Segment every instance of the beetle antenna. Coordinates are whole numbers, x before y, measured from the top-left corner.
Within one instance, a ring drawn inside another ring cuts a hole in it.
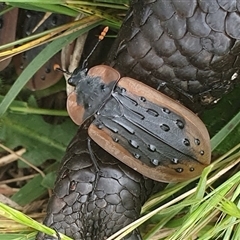
[[[59,64],[54,64],[53,69],[59,71],[63,73],[65,73],[69,75],[71,75],[71,73],[69,71],[65,70],[62,69]]]
[[[88,62],[89,57],[91,56],[101,41],[103,40],[109,29],[109,28],[110,27],[106,26],[101,33],[98,38],[98,41],[97,42],[89,54],[84,61],[82,65],[82,69],[83,69],[87,68]]]

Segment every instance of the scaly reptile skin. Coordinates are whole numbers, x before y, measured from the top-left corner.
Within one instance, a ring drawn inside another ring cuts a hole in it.
[[[91,148],[97,160],[99,170],[99,178],[96,182],[96,169],[91,159],[87,144],[88,133],[82,126],[68,147],[61,166],[53,192],[48,205],[47,214],[44,224],[75,239],[88,240],[102,240],[114,233],[138,218],[139,216],[142,204],[148,199],[150,195],[162,189],[165,185],[146,178],[115,159],[91,140]],[[136,230],[123,239],[134,240],[141,239],[140,233]],[[54,238],[39,233],[37,239],[41,239],[49,240]]]
[[[120,72],[122,76],[132,77],[158,89],[173,98],[179,100],[186,106],[196,112],[203,110],[207,105],[215,103],[221,98],[224,93],[229,92],[240,79],[239,75],[240,63],[239,57],[240,51],[240,32],[239,28],[240,22],[240,0],[230,0],[133,0],[131,8],[123,24],[109,58],[108,64],[112,66]]]
[[[120,72],[122,76],[128,76],[144,82],[178,100],[196,112],[217,101],[225,93],[232,89],[235,83],[239,82],[239,73],[240,33],[239,29],[240,21],[239,11],[240,7],[240,0],[133,0],[128,14],[124,22],[111,52],[108,63]],[[92,147],[97,159],[100,169],[100,178],[96,181],[96,170],[92,162],[87,146],[87,131],[81,128],[67,150],[62,162],[62,166],[54,189],[54,193],[49,202],[45,224],[76,239],[87,240],[94,239],[103,240],[118,230],[139,217],[140,209],[145,200],[158,189],[163,188],[163,184],[152,181],[133,171],[118,161],[92,142]],[[139,232],[135,231],[125,239],[141,239]],[[52,239],[39,233],[37,240]]]

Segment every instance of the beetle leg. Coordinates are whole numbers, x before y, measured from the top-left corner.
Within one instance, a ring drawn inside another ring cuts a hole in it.
[[[91,140],[88,136],[87,144],[90,156],[93,163],[96,171],[95,176],[96,178],[94,182],[92,193],[93,194],[96,188],[97,184],[99,180],[100,172],[101,172],[100,169],[99,164],[98,166],[97,161],[92,149],[91,144]]]

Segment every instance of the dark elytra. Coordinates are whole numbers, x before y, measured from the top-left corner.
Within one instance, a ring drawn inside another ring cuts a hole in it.
[[[90,137],[103,148],[119,160],[145,176],[158,181],[169,182],[177,182],[187,180],[195,177],[201,174],[202,170],[210,163],[211,154],[210,141],[206,127],[196,115],[180,104],[163,94],[134,79],[128,78],[120,78],[120,74],[111,67],[104,65],[100,65],[92,68],[88,71],[76,69],[68,81],[76,87],[75,91],[69,95],[67,102],[67,108],[70,116],[78,125],[82,124],[93,115],[95,119],[91,123],[89,119],[89,128],[88,132]]]
[[[107,63],[119,71],[121,75],[138,79],[180,101],[186,106],[197,112],[216,102],[225,92],[229,92],[239,80],[239,55],[240,45],[238,33],[239,18],[239,2],[234,0],[222,1],[213,0],[209,1],[191,0],[180,1],[170,0],[133,0],[110,55]],[[115,201],[120,198],[123,204],[129,210],[123,210],[120,215],[114,215],[121,209],[117,203],[115,209],[108,201],[106,207],[113,207],[110,211],[105,211],[110,214],[102,217],[101,213],[93,210],[101,208],[99,202],[107,199],[109,186],[101,185],[101,189],[93,192],[94,200],[89,201],[89,191],[82,191],[83,186],[79,187],[73,192],[69,188],[71,180],[89,187],[88,177],[91,172],[86,163],[91,160],[86,144],[87,132],[82,127],[68,148],[62,163],[54,191],[49,204],[45,224],[75,239],[81,239],[88,240],[97,239],[101,240],[105,239],[117,231],[115,227],[108,231],[114,223],[111,214],[122,219],[120,228],[125,226],[129,223],[127,217],[132,216],[137,218],[141,213],[135,209],[140,209],[143,202],[141,197],[147,199],[150,195],[148,191],[152,189],[153,181],[140,175],[145,188],[141,188],[138,202],[136,198],[129,197],[125,202],[121,196],[121,192],[116,192]],[[138,173],[129,169],[123,172],[123,176],[128,176],[124,181],[120,181],[114,169],[113,165],[120,169],[123,164],[116,160],[93,142],[91,143],[99,163],[108,161],[104,175],[112,179],[118,179],[118,183],[126,189],[130,185],[135,189],[139,189],[134,183],[138,182],[133,176]],[[133,232],[128,236],[124,238],[130,240],[141,239],[140,235]],[[38,239],[54,239],[42,234]],[[88,208],[88,204],[95,205],[96,209]],[[59,190],[61,185],[65,192]],[[127,224],[123,224],[125,216]],[[99,218],[93,219],[99,213]],[[84,158],[83,153],[89,154]],[[74,165],[76,161],[82,163]],[[99,224],[94,227],[93,222]],[[71,203],[67,202],[71,198]],[[83,175],[82,179],[78,178]]]

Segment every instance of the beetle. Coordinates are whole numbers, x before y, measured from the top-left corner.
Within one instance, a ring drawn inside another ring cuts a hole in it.
[[[72,120],[78,125],[85,124],[88,129],[88,133],[91,139],[108,152],[119,160],[140,173],[154,180],[164,182],[178,182],[187,180],[195,177],[201,174],[202,170],[210,163],[211,155],[210,141],[208,132],[204,124],[197,115],[179,103],[158,91],[134,79],[127,77],[121,77],[119,72],[107,65],[99,65],[86,70],[88,68],[76,69],[68,80],[69,84],[76,88],[68,97],[67,102],[67,110]]]
[[[0,46],[4,45],[11,42],[15,40],[16,30],[17,26],[18,12],[18,8],[15,8],[9,11],[6,11],[6,7],[7,7],[5,3],[0,3],[0,10],[2,14],[5,10],[6,13],[0,16]],[[4,60],[1,58],[2,61],[0,63],[0,71],[2,71],[10,64],[11,60],[11,58],[8,58]]]
[[[26,37],[35,33],[40,33],[43,31],[48,30],[53,28],[64,24],[70,21],[71,19],[70,17],[63,15],[56,14],[52,14],[44,20],[45,15],[43,12],[39,12],[28,10],[24,10],[26,11],[22,11],[23,19],[24,19],[20,37]],[[41,90],[45,89],[57,83],[62,77],[62,73],[58,71],[51,71],[55,63],[61,65],[61,54],[62,53],[58,52],[50,59],[33,75],[31,79],[27,82],[26,87],[32,91]],[[20,75],[23,71],[29,64],[46,46],[44,43],[43,45],[30,49],[14,57],[13,60],[17,74]],[[71,51],[69,48],[69,52],[65,52],[66,56],[66,59],[70,58]],[[12,17],[10,22],[12,25],[12,19],[16,19]]]

